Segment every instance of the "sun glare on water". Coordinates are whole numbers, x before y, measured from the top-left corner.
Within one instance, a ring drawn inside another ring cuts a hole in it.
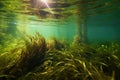
[[[47,3],[47,0],[41,0],[42,2]]]
[[[41,0],[44,4],[45,2],[45,4],[50,11],[52,13],[53,13],[50,8],[48,4],[48,0]]]

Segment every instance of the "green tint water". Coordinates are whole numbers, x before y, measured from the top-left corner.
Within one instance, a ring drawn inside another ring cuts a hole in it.
[[[108,12],[110,13],[106,13],[99,15],[101,14],[92,16],[91,15],[88,19],[88,23],[87,21],[88,28],[87,26],[88,30],[88,37],[89,41],[93,42],[96,41],[120,41],[120,34],[119,36],[120,32],[120,24],[119,24],[120,22],[119,17],[120,19],[120,14],[119,16],[120,11],[120,7],[118,6],[115,7],[117,8]],[[114,5],[116,4],[111,4]]]
[[[45,4],[44,4],[38,0],[22,0],[24,1],[18,0],[11,1],[9,0],[3,0],[5,1],[0,1],[0,41],[1,45],[5,41],[9,39],[8,36],[11,39],[16,36],[19,35],[21,36],[25,34],[29,34],[34,35],[35,32],[39,32],[41,34],[47,39],[49,39],[51,37],[55,37],[61,40],[65,40],[71,42],[76,34],[77,35],[84,41],[85,39],[89,42],[93,42],[106,41],[120,41],[120,35],[119,37],[120,31],[120,19],[119,21],[120,15],[119,16],[120,10],[120,1],[118,0],[104,0],[100,1],[96,0],[95,1],[89,0],[83,1],[85,0],[73,0],[75,1],[67,0],[61,0],[57,1],[53,0],[50,0],[48,4],[51,8],[49,9],[47,8]],[[50,10],[54,12],[50,14]],[[60,4],[59,5],[59,6],[56,5]]]
[[[120,74],[120,34],[120,0],[49,0],[48,4],[50,8],[49,8],[40,0],[0,0],[0,80],[35,80],[33,79],[40,80],[97,80],[95,79],[102,80],[120,80],[119,74]],[[116,41],[119,43],[114,43]],[[97,45],[93,45],[97,43]]]
[[[67,22],[59,22],[61,21],[55,22],[50,21],[46,22],[32,21],[31,21],[28,26],[29,26],[29,33],[32,35],[34,35],[35,32],[39,32],[41,34],[47,39],[52,38],[50,37],[54,37],[58,39],[63,40],[70,42],[71,42],[75,34],[75,32],[76,24],[74,20],[71,20],[75,18],[69,18],[71,19]]]

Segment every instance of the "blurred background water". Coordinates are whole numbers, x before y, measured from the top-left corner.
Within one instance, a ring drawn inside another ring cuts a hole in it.
[[[69,42],[71,42],[76,35],[80,37],[81,41],[85,41],[95,43],[93,42],[110,41],[120,41],[120,0],[43,0],[45,1],[39,0],[0,0],[0,44],[3,44],[5,41],[10,40],[17,37],[20,37],[25,34],[29,34],[33,35],[36,31],[43,35],[47,40],[51,37],[55,37],[61,40],[65,40]]]

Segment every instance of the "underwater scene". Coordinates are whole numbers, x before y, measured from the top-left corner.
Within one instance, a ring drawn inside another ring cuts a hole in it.
[[[0,0],[0,80],[120,80],[120,0]]]

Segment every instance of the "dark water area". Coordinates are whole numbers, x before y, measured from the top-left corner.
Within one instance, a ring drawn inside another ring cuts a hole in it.
[[[87,25],[91,27],[88,27],[88,38],[91,42],[92,40],[95,41],[119,41],[120,39],[120,34],[119,36],[120,32],[119,34],[120,30],[120,26],[119,28],[120,24],[119,26],[120,20],[119,21],[120,14],[119,16],[120,10],[115,10],[111,11],[109,13],[101,14],[93,16],[90,16],[88,19]]]

